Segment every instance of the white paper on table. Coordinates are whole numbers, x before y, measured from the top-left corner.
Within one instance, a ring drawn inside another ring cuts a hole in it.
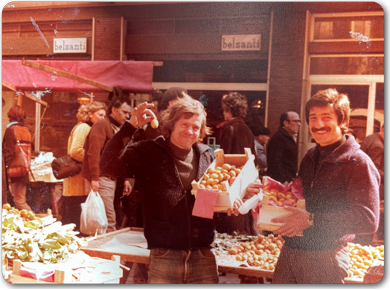
[[[128,232],[124,233],[121,233],[116,236],[111,240],[104,244],[99,247],[105,249],[110,249],[114,248],[118,249],[121,248],[125,248],[129,246],[133,246],[142,248],[146,249],[147,247],[147,243],[143,232]]]

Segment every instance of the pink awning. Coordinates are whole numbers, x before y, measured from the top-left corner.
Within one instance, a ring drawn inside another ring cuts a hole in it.
[[[152,61],[34,61],[30,61],[73,74],[111,87],[119,87],[125,90],[136,92],[152,91],[153,65]],[[59,75],[23,65],[21,60],[2,60],[2,81],[14,87],[18,90],[29,91],[78,91],[87,92],[105,91],[104,89],[87,84]],[[3,86],[3,91],[8,89]]]

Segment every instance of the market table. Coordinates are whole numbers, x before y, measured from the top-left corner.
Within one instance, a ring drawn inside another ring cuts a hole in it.
[[[127,261],[136,263],[149,264],[149,251],[147,248],[147,244],[143,234],[143,229],[137,228],[125,228],[104,235],[98,236],[89,242],[88,246],[81,248],[82,251],[91,256],[109,259],[113,255],[117,255],[121,257],[121,261]],[[234,265],[232,262],[233,256],[226,260],[217,256],[218,271],[222,273],[228,273],[252,277],[273,279],[273,271],[260,269],[255,267],[246,267]],[[346,278],[344,283],[349,283],[358,284],[363,283],[363,279]]]
[[[108,259],[113,255],[117,255],[121,257],[121,261],[127,261],[136,263],[149,264],[149,254],[150,252],[147,248],[147,244],[143,234],[143,229],[137,228],[125,228],[99,236],[89,242],[87,247],[80,248],[82,251],[89,255]],[[229,273],[247,276],[255,277],[272,278],[273,271],[268,271],[246,267],[239,267],[231,266],[231,263],[222,261],[217,258],[218,271],[224,273]]]
[[[29,175],[29,178],[31,190],[36,189],[37,198],[35,204],[36,211],[40,211],[43,200],[46,192],[47,194],[48,192],[50,200],[52,212],[54,216],[60,220],[58,202],[62,194],[63,180],[57,180],[53,175],[51,167],[51,163],[47,162],[33,167],[31,167],[33,173]]]

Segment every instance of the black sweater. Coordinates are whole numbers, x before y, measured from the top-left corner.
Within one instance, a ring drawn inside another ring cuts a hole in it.
[[[109,142],[100,162],[111,164],[103,170],[108,170],[120,177],[135,178],[136,185],[140,195],[144,219],[144,232],[149,248],[165,248],[185,250],[211,246],[214,239],[214,220],[191,216],[195,198],[189,190],[185,190],[182,184],[173,159],[164,138],[160,137],[154,140],[141,141],[127,147],[120,157],[108,162],[105,158],[109,155],[114,156],[119,156],[118,151],[113,150],[115,137],[120,141],[121,135],[116,136],[119,132]],[[198,144],[193,147],[199,157],[199,165],[196,176],[196,180],[200,179],[212,161],[209,146]],[[134,133],[135,129],[129,124],[125,123],[120,130]],[[116,142],[120,146],[121,142]]]

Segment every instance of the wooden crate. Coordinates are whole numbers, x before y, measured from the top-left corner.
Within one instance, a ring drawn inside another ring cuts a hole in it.
[[[265,195],[264,194],[263,198],[258,219],[257,228],[261,230],[269,231],[273,231],[281,227],[284,223],[272,223],[271,220],[277,218],[288,216],[293,213],[289,211],[283,207],[273,206],[268,205],[269,200],[269,196]],[[305,200],[301,199],[297,201],[297,207],[305,210]]]
[[[226,163],[232,165],[239,167],[243,166],[243,167],[240,173],[236,178],[232,185],[230,187],[227,181],[222,183],[223,189],[218,194],[218,198],[213,212],[226,212],[228,208],[232,207],[235,200],[238,197],[242,199],[245,194],[247,186],[258,178],[258,171],[255,166],[254,161],[255,157],[251,152],[250,148],[245,148],[245,154],[224,154],[223,149],[219,149],[215,150],[215,159],[209,168],[214,169]],[[203,178],[198,181],[200,182],[192,181],[192,189],[191,193],[196,196],[199,185]]]
[[[22,262],[18,259],[14,259],[12,265],[12,272],[7,279],[7,281],[13,284],[57,284],[78,283],[72,281],[72,269],[55,269],[54,282],[41,281],[31,278],[25,277],[20,275],[20,270],[22,266]],[[122,276],[123,272],[120,268],[120,256],[113,255],[110,260],[114,261],[118,268],[111,272],[104,275],[97,273],[94,281],[89,283],[98,284],[119,284],[120,279]],[[100,259],[99,257],[94,259]]]

